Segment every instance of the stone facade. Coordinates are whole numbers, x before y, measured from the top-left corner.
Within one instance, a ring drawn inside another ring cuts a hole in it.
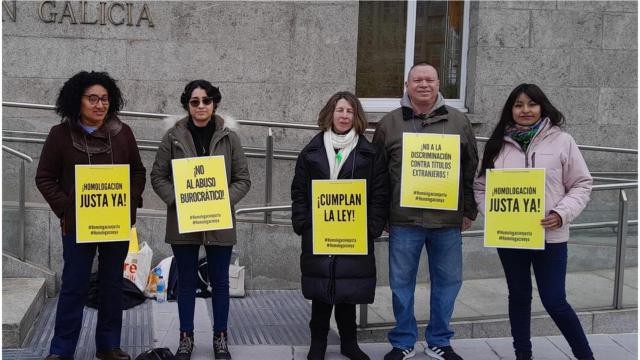
[[[72,2],[3,1],[3,101],[53,104],[63,82],[79,70],[107,71],[118,80],[127,102],[124,110],[183,115],[178,98],[187,81],[204,77],[220,87],[223,96],[220,113],[240,119],[313,124],[325,100],[337,90],[355,90],[357,47],[358,3],[349,1],[327,2],[166,2],[156,1],[124,3],[106,2],[103,9],[95,2]],[[566,128],[580,144],[632,148],[637,149],[637,2],[534,1],[526,2],[471,2],[466,98],[466,108],[478,135],[488,137],[509,92],[520,82],[539,84],[568,119]],[[46,132],[60,120],[50,111],[3,108],[3,130]],[[584,152],[592,171],[636,171],[637,155]],[[288,204],[294,161],[274,160],[273,204]],[[4,143],[32,156],[36,162],[27,165],[27,202],[44,203],[33,181],[41,144],[22,140]],[[249,159],[253,187],[240,206],[258,206],[264,204],[265,170],[263,158],[253,157]],[[157,141],[176,118],[163,121],[125,117],[139,140]],[[617,192],[597,193],[586,214],[588,219],[611,220],[616,216]],[[300,150],[314,132],[274,128],[275,149]],[[3,152],[3,199],[17,200],[19,161]],[[264,148],[267,128],[246,126],[238,130],[245,146]],[[275,241],[282,235],[255,225],[245,241]],[[161,211],[165,208],[148,183],[144,196],[146,211]],[[55,232],[45,236],[38,226],[26,232],[31,242],[37,242],[39,236],[59,237]],[[147,226],[153,241],[160,244],[163,236],[162,226]],[[154,158],[154,150],[142,150],[142,158],[149,171]],[[297,264],[295,259],[284,268],[291,270]],[[48,251],[47,261],[60,253]],[[371,114],[371,119],[378,120],[382,114]],[[290,251],[299,251],[292,240]],[[146,5],[147,17],[141,16]],[[254,263],[268,260],[270,255]]]

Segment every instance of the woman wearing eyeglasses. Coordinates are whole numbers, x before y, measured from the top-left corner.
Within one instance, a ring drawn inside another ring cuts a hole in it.
[[[233,246],[236,242],[235,217],[233,229],[181,234],[178,231],[177,214],[171,164],[172,159],[188,158],[202,156],[224,156],[230,201],[232,207],[247,194],[251,185],[247,162],[238,136],[233,130],[236,123],[214,114],[221,99],[220,90],[205,80],[194,80],[186,85],[180,99],[183,108],[188,112],[187,116],[177,122],[163,137],[150,175],[153,189],[167,205],[166,242],[170,244],[177,262],[178,278],[178,305],[180,324],[180,333],[179,346],[176,352],[176,360],[189,360],[194,347],[194,316],[197,279],[198,256],[200,245],[204,246],[207,256],[209,279],[212,285],[213,329],[213,344],[215,359],[231,359],[227,343],[227,324],[229,305],[229,266]]]
[[[83,308],[88,296],[90,274],[94,257],[98,249],[98,268],[100,291],[96,332],[96,357],[105,360],[127,360],[131,357],[120,348],[122,317],[122,306],[123,266],[128,250],[128,242],[87,243],[81,244],[76,243],[75,215],[75,165],[104,164],[126,164],[130,165],[131,195],[131,224],[135,224],[137,207],[142,207],[142,195],[145,185],[145,171],[132,130],[118,119],[117,112],[123,107],[123,98],[115,82],[107,73],[82,71],[73,76],[63,86],[56,101],[56,112],[62,116],[62,122],[51,129],[43,146],[35,178],[37,187],[55,214],[60,219],[64,262],[61,288],[57,308],[54,334],[46,360],[61,360],[73,358],[82,326]]]

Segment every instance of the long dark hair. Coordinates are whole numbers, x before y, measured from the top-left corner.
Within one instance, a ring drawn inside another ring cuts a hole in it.
[[[81,99],[84,92],[87,88],[96,85],[100,85],[106,89],[109,99],[109,105],[105,119],[109,119],[124,107],[124,100],[115,80],[109,76],[107,72],[92,72],[81,71],[73,76],[65,82],[60,91],[56,103],[56,113],[62,116],[62,121],[70,120],[73,124],[77,124],[80,112]]]
[[[514,124],[512,113],[513,106],[518,96],[524,93],[534,102],[540,105],[542,118],[548,117],[553,126],[561,126],[565,121],[564,116],[558,109],[553,106],[545,94],[537,85],[524,83],[519,85],[510,93],[502,110],[501,117],[492,134],[485,146],[480,173],[480,176],[484,174],[486,170],[494,168],[494,163],[495,159],[502,149],[504,137],[508,126]]]

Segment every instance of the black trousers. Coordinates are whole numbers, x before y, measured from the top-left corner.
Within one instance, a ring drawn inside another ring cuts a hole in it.
[[[356,304],[339,303],[341,304],[335,304],[335,318],[340,335],[341,343],[353,341],[357,341],[356,324]],[[330,318],[334,305],[325,303],[317,300],[312,300],[312,309],[310,327],[312,338],[321,339],[326,340],[330,326]]]

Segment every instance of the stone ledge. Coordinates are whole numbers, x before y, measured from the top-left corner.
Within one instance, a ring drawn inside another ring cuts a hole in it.
[[[2,316],[3,324],[2,344],[3,348],[16,348],[21,346],[43,306],[45,297],[45,278],[3,278],[3,285],[2,298],[3,312]]]
[[[626,308],[628,309],[579,312],[577,314],[587,334],[602,334],[633,333],[637,332],[637,308]],[[474,320],[452,321],[450,326],[456,333],[455,339],[488,338],[510,337],[510,326],[508,316],[486,320]],[[538,315],[532,317],[531,336],[541,336],[560,335],[560,332],[549,315]],[[394,327],[389,325],[358,329],[358,339],[363,342],[374,342],[387,341],[387,333]],[[423,335],[427,324],[418,324],[418,333]]]

